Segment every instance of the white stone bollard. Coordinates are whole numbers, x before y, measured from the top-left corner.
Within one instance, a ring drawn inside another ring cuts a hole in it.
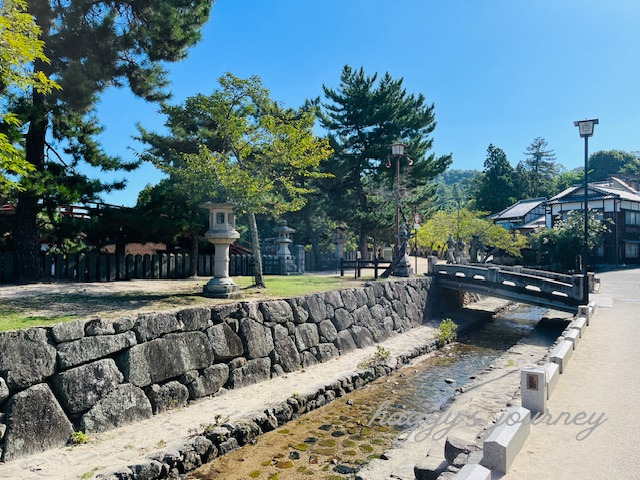
[[[586,322],[587,326],[589,325],[592,312],[592,309],[585,305],[582,305],[578,307],[578,316],[586,318]]]
[[[562,374],[566,368],[573,351],[573,343],[566,340],[564,340],[558,344],[550,354],[550,361],[559,365],[560,374]]]
[[[559,380],[559,365],[552,363],[547,363],[542,367],[546,370],[547,392],[547,399],[549,399],[553,390],[554,390]]]
[[[578,316],[571,322],[570,327],[579,331],[580,333],[580,337],[582,337],[586,328],[587,322],[586,317],[580,316]]]
[[[547,371],[543,367],[535,366],[526,366],[521,369],[521,403],[522,407],[528,409],[534,414],[539,412],[544,413],[547,407],[547,401],[548,397],[547,390]]]
[[[569,332],[565,335],[564,339],[572,342],[574,351],[579,342],[581,337],[580,332],[578,329],[571,328]]]
[[[465,464],[462,468],[455,476],[455,480],[491,480],[491,471],[481,465],[477,464]]]
[[[483,457],[481,465],[491,470],[506,474],[512,464],[527,438],[530,431],[530,424],[531,412],[523,407],[512,407],[505,412],[504,416],[500,419],[497,426],[488,434],[483,443]]]

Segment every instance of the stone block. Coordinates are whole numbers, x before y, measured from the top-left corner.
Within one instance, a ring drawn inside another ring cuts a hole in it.
[[[270,373],[271,363],[269,358],[261,358],[257,359],[249,360],[245,366],[232,370],[229,375],[229,385],[233,388],[239,388],[270,379]]]
[[[58,343],[68,342],[82,338],[85,334],[84,330],[85,320],[74,320],[76,321],[67,322],[54,325],[51,329],[52,336],[55,342]]]
[[[207,337],[203,332],[187,332],[181,333],[169,334],[161,338],[137,345],[123,352],[117,359],[119,365],[127,381],[139,387],[143,387],[177,377],[191,370],[206,368],[212,363],[214,358],[212,349]]]
[[[339,291],[341,296],[344,307],[347,311],[352,312],[358,308],[358,301],[353,290],[351,289],[346,289]]]
[[[128,383],[120,385],[113,391],[97,403],[86,413],[80,418],[80,430],[86,433],[98,433],[139,421],[149,418],[153,415],[151,405],[148,399],[140,388]]]
[[[46,330],[41,328],[32,328],[27,330],[0,332],[0,373],[5,379],[10,391],[25,388],[40,382],[55,373],[56,351],[54,347],[48,343]]]
[[[356,288],[358,289],[354,289],[354,293],[357,303],[357,308],[367,305],[367,295],[363,289],[361,288]]]
[[[301,354],[302,356],[302,365],[305,369],[311,366],[319,364],[318,360],[314,354],[309,351],[306,351]]]
[[[344,303],[340,291],[335,290],[329,291],[324,293],[324,300],[325,304],[331,305],[334,309],[345,308],[345,304]]]
[[[490,470],[478,464],[465,464],[461,469],[456,475],[455,478],[457,480],[491,480],[492,476]]]
[[[128,466],[132,473],[132,478],[135,480],[155,480],[161,478],[162,470],[162,465],[160,462],[153,460],[149,460],[144,462]]]
[[[369,307],[360,307],[353,312],[353,316],[355,320],[355,324],[359,326],[368,327],[377,327],[376,323],[371,314]]]
[[[261,302],[260,305],[260,311],[261,309],[265,321],[277,323],[285,323],[294,321],[294,314],[291,305],[283,300],[275,300],[277,301]]]
[[[339,352],[335,345],[332,343],[322,343],[318,345],[318,350],[317,357],[320,362],[325,362],[329,360],[338,356]]]
[[[9,392],[10,394],[8,387],[4,378],[0,377],[0,406],[9,396]]]
[[[116,334],[114,326],[112,321],[105,319],[95,319],[88,321],[85,325],[85,335],[89,336],[104,335],[111,335]]]
[[[331,320],[335,327],[337,331],[342,331],[347,329],[354,324],[355,320],[352,314],[345,309],[338,309],[334,311],[333,317]]]
[[[207,334],[213,350],[214,356],[216,361],[226,361],[243,355],[244,349],[241,338],[233,331],[229,325],[225,323],[220,323],[222,324],[215,325],[207,330]]]
[[[543,367],[546,371],[547,393],[547,398],[550,398],[552,392],[555,388],[559,380],[559,365],[552,363],[545,363]]]
[[[483,444],[483,457],[481,465],[489,469],[503,474],[507,473],[513,462],[520,451],[530,432],[530,424],[531,412],[525,408],[519,407],[511,407],[505,413],[495,426],[485,438]]]
[[[123,333],[132,329],[135,322],[134,318],[130,316],[126,316],[118,319],[113,322],[115,333]]]
[[[546,376],[547,372],[545,368],[537,366],[526,366],[521,369],[521,406],[531,411],[532,414],[539,413],[545,413],[547,408],[547,401],[548,397]]]
[[[71,368],[86,363],[102,358],[130,347],[136,344],[136,335],[130,331],[121,334],[86,337],[78,340],[58,345],[58,363],[61,369]]]
[[[444,458],[437,456],[427,456],[416,463],[414,467],[415,480],[435,480],[446,470],[448,465]]]
[[[578,316],[571,322],[570,327],[570,328],[579,330],[581,338],[583,336],[585,329],[586,331],[587,321],[586,317],[582,316]]]
[[[204,307],[194,307],[186,309],[177,312],[176,317],[179,323],[181,322],[184,326],[184,331],[190,331],[203,330],[212,325],[211,314],[211,309]]]
[[[551,351],[550,356],[550,361],[559,365],[560,374],[562,374],[566,368],[573,351],[573,343],[567,340],[563,340]]]
[[[341,356],[358,348],[355,343],[352,335],[349,330],[342,330],[344,331],[339,331],[335,341],[333,342],[338,349]]]
[[[6,432],[4,440],[3,460],[8,461],[65,445],[73,433],[73,426],[66,416],[47,384],[38,384],[18,393],[8,400],[6,407]]]
[[[375,344],[375,341],[370,331],[366,327],[355,325],[350,328],[351,332],[352,330],[353,338],[355,343],[358,348],[365,348]]]
[[[229,377],[229,367],[225,364],[215,364],[206,368],[190,383],[187,386],[190,399],[194,399],[215,394],[225,385]]]
[[[572,342],[573,346],[574,351],[579,342],[581,337],[579,329],[575,329],[571,328],[564,338],[566,340]]]
[[[297,325],[295,335],[295,340],[298,351],[302,352],[302,351],[310,349],[310,348],[318,345],[320,341],[319,336],[318,329],[316,325],[312,323],[305,323],[307,324]]]
[[[448,463],[453,464],[455,459],[462,454],[468,455],[473,451],[479,451],[481,448],[472,441],[467,440],[454,436],[448,436],[445,441],[444,452],[444,456]]]
[[[72,414],[81,412],[90,408],[98,401],[116,388],[124,380],[123,376],[112,359],[103,359],[95,362],[80,366],[55,375],[53,379],[53,386],[57,396],[65,410]]]
[[[244,318],[239,321],[239,333],[242,340],[246,356],[250,359],[262,358],[268,356],[274,348],[273,339],[271,331],[268,327],[250,319]]]
[[[240,308],[240,303],[229,303],[231,304],[218,305],[211,307],[211,317],[214,324],[218,324],[224,322],[228,318],[235,314]]]
[[[154,384],[148,388],[146,393],[151,405],[154,414],[157,414],[166,411],[185,406],[189,397],[189,392],[187,388],[179,382],[175,381],[171,381],[163,385]]]
[[[176,332],[184,330],[184,323],[177,318],[175,314],[169,313],[156,313],[154,314],[147,314],[139,315],[133,326],[133,330],[136,334],[139,342],[147,342],[168,333]]]
[[[329,320],[324,320],[318,324],[320,336],[321,341],[332,342],[336,339],[337,335],[337,331],[333,323]]]
[[[304,301],[300,305],[308,312],[309,316],[309,320],[314,323],[318,323],[326,319],[325,312],[326,312],[324,300],[321,298],[321,294],[313,294],[305,297]]]
[[[286,336],[283,338],[275,341],[275,351],[279,354],[280,358],[279,362],[285,372],[292,372],[299,369],[302,362],[301,358],[294,341],[290,336]]]

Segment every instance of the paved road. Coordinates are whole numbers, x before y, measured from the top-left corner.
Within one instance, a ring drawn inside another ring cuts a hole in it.
[[[544,425],[532,426],[530,435],[504,480],[573,479],[589,480],[640,479],[640,344],[640,268],[600,274],[602,281],[600,296],[612,298],[611,308],[599,308],[574,353],[548,405],[551,414],[556,416],[561,412],[570,412],[572,418],[579,412],[586,412],[589,420],[594,412],[593,423],[604,413],[605,422],[598,426],[582,441],[576,440],[576,435],[590,426],[565,425],[560,423],[554,426]]]

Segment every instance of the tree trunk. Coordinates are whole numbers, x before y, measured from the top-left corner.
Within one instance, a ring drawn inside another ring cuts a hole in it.
[[[359,250],[361,254],[361,259],[366,260],[368,260],[368,244],[367,240],[368,236],[366,232],[363,230],[361,230],[359,236]]]
[[[189,276],[192,277],[197,275],[197,270],[199,251],[199,238],[197,232],[193,231],[190,234],[190,257]]]
[[[317,236],[313,228],[312,221],[312,210],[308,202],[305,207],[304,218],[308,236],[311,244],[314,261],[314,267],[317,271],[321,267],[320,262],[320,251]]]
[[[254,259],[254,270],[255,286],[264,288],[265,286],[262,265],[262,260],[259,237],[255,215],[254,213],[248,213],[248,218],[251,235],[251,240]]]
[[[15,244],[15,256],[18,283],[31,283],[39,281],[43,274],[39,254],[39,234],[37,224],[38,203],[39,197],[32,192],[27,191],[18,194],[15,216],[15,226],[12,234]],[[48,117],[44,95],[33,89],[32,96],[32,103],[28,120],[29,125],[25,140],[25,159],[35,167],[36,172],[44,172],[45,164],[44,157],[46,133],[48,126]],[[45,42],[49,39],[51,26],[51,11],[49,1],[43,1],[33,5],[31,9],[41,30],[40,39]],[[37,60],[34,64],[34,72],[43,72],[48,75],[51,73],[43,61]]]

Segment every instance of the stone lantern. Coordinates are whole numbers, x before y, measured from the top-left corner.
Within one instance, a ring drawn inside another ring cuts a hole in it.
[[[336,262],[340,262],[344,255],[344,245],[346,241],[347,237],[346,229],[340,227],[336,227],[333,242],[335,246],[335,256]]]
[[[216,203],[208,202],[200,206],[209,210],[209,229],[205,234],[205,238],[215,246],[214,269],[214,276],[203,288],[203,294],[208,297],[221,298],[235,298],[241,296],[238,286],[234,282],[229,275],[229,249],[231,244],[241,236],[235,229],[235,217],[233,213],[234,205],[229,203]]]
[[[296,272],[297,268],[289,247],[294,242],[290,237],[291,234],[296,232],[296,230],[288,226],[288,222],[285,220],[281,220],[278,227],[273,231],[278,235],[275,241],[278,247],[276,253],[276,257],[284,259],[285,271],[284,273]]]

